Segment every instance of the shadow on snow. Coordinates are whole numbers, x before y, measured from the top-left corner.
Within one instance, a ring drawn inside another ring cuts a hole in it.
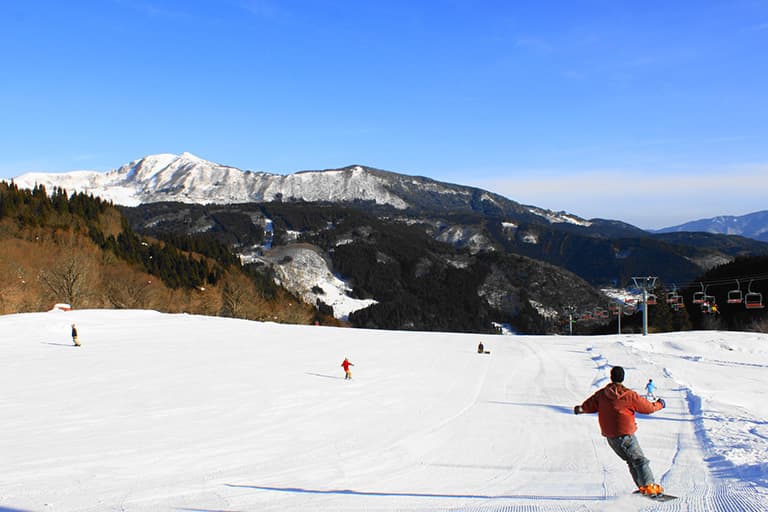
[[[541,501],[547,500],[556,501],[606,501],[611,498],[604,496],[562,496],[528,495],[515,494],[509,495],[456,494],[423,493],[409,492],[390,492],[368,491],[359,491],[348,489],[309,489],[294,487],[280,487],[249,485],[225,484],[229,487],[242,488],[275,492],[305,494],[332,495],[369,496],[395,497],[435,498],[458,499],[483,499],[487,500],[504,499],[530,500]]]
[[[343,377],[334,375],[318,374],[320,373],[305,372],[306,375],[325,378],[334,379],[343,379]]]
[[[514,402],[492,401],[488,401],[485,403],[511,406],[544,408],[559,413],[573,415],[573,406],[564,406],[548,404],[532,403],[518,403]]]

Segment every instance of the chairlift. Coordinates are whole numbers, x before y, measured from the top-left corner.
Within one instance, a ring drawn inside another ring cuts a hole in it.
[[[646,305],[656,305],[657,303],[657,299],[656,295],[651,293],[652,294],[647,294],[645,301]]]
[[[666,302],[673,305],[679,302],[678,301],[678,300],[681,296],[676,292],[678,291],[674,290],[670,292],[667,292],[666,297]]]
[[[702,307],[706,306],[707,312],[712,312],[713,310],[716,311],[716,297],[711,295],[707,295],[706,294],[704,304],[703,302]]]
[[[733,289],[728,291],[727,298],[727,303],[732,304],[738,304],[742,303],[743,299],[742,291],[740,289],[739,279],[736,279],[737,289]]]
[[[704,302],[700,304],[701,310],[704,313],[710,314],[714,314],[718,313],[718,308],[716,302],[716,297],[711,295],[706,295]]]
[[[692,301],[694,304],[698,304],[700,305],[706,302],[706,290],[703,284],[704,283],[700,283],[702,289],[693,293],[693,297]]]
[[[753,292],[751,289],[752,280],[750,282],[747,294],[744,297],[744,302],[746,309],[760,309],[764,308],[763,298],[762,293],[758,292]]]

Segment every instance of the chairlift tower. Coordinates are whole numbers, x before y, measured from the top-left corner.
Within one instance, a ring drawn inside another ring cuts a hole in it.
[[[621,323],[621,318],[623,314],[623,304],[620,300],[616,300],[617,312],[618,336],[622,334]]]
[[[645,277],[634,277],[632,278],[636,286],[642,290],[643,302],[643,336],[647,336],[648,326],[648,305],[647,301],[648,295],[648,291],[654,289],[657,278],[658,277],[649,276]]]
[[[566,311],[568,315],[569,329],[569,335],[573,335],[573,314],[576,308],[574,305],[569,305],[565,307],[565,311]]]

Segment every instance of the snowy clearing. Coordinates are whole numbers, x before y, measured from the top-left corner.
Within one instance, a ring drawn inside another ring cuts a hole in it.
[[[147,311],[92,310],[0,316],[2,371],[0,376],[3,434],[0,438],[0,510],[51,511],[317,511],[585,511],[648,510],[681,511],[763,511],[768,509],[768,405],[762,396],[768,376],[768,336],[754,333],[710,332],[590,337],[506,336],[381,331],[285,325]],[[634,486],[626,468],[600,435],[595,415],[574,416],[571,408],[606,383],[613,364],[627,368],[626,385],[640,391],[651,377],[669,406],[652,416],[638,416],[638,437],[658,481],[679,500],[662,504],[631,494]],[[345,356],[353,362],[353,381],[345,381],[340,365]],[[71,346],[70,324],[76,322],[82,347]],[[480,340],[491,354],[475,353]]]

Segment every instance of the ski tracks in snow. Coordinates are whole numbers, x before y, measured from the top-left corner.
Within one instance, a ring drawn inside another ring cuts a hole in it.
[[[761,494],[752,480],[756,478],[765,479],[767,464],[759,463],[754,467],[740,470],[740,475],[712,440],[711,429],[718,428],[717,436],[733,438],[733,442],[727,443],[728,449],[753,442],[756,437],[768,442],[768,436],[760,436],[758,430],[768,430],[768,422],[756,422],[745,413],[744,417],[733,420],[725,420],[706,413],[703,399],[686,383],[675,376],[670,368],[661,364],[654,355],[653,351],[643,351],[636,348],[630,343],[619,342],[641,362],[637,365],[647,369],[649,374],[661,373],[664,383],[660,388],[670,390],[666,396],[667,408],[651,417],[652,420],[676,421],[677,425],[670,434],[676,434],[674,454],[659,481],[670,493],[679,496],[678,500],[670,502],[651,504],[639,510],[648,511],[660,510],[674,512],[755,512],[768,510],[768,496]],[[709,471],[703,470],[700,463],[702,459],[706,460]],[[651,466],[658,469],[660,462],[652,458]],[[749,453],[766,452],[750,446]],[[746,433],[744,424],[753,425]],[[593,360],[602,360],[603,356],[593,356]],[[692,360],[691,356],[682,356],[682,359]],[[676,414],[676,418],[668,418],[669,414]],[[712,361],[721,365],[725,362]],[[728,428],[734,432],[725,432]]]

